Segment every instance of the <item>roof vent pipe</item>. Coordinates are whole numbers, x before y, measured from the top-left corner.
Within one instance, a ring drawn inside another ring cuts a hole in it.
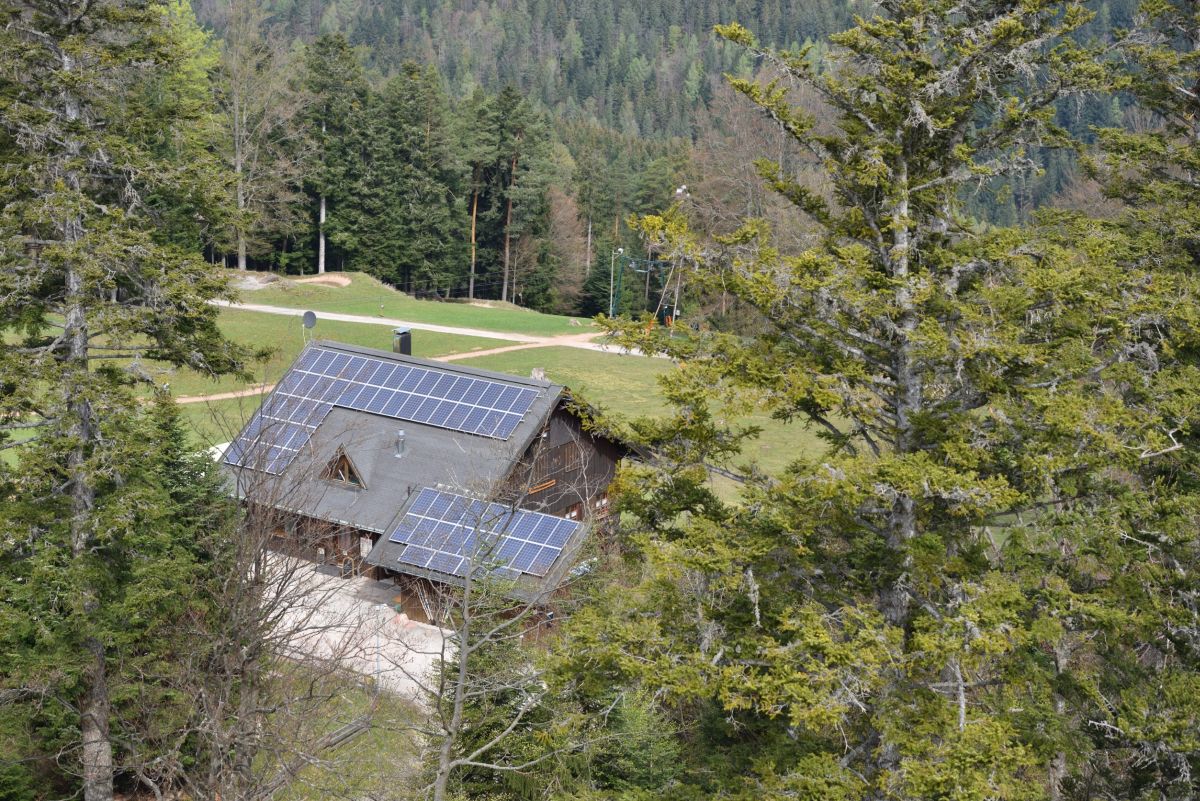
[[[401,458],[404,456],[406,448],[406,435],[404,429],[399,429],[396,431],[395,450],[394,456],[397,458]]]
[[[407,328],[395,328],[393,331],[393,352],[399,354],[408,356],[412,356],[411,341],[411,330]]]

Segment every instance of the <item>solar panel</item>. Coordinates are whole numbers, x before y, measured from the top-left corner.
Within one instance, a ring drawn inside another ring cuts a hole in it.
[[[338,392],[324,392],[321,396],[339,406],[506,440],[528,412],[537,396],[537,390],[484,379],[453,375],[423,367],[393,364],[376,358],[310,348],[292,370],[300,376],[290,390],[308,397],[331,382],[337,382]],[[321,350],[321,355],[315,358],[306,355],[313,350]]]
[[[334,406],[370,413],[507,441],[529,410],[538,394],[536,389],[479,378],[454,375],[414,365],[397,365],[386,360],[310,346],[302,353],[226,454],[225,462],[278,474],[289,464]]]
[[[398,560],[402,563],[461,577],[472,567],[510,574],[522,573],[541,577],[547,573],[580,525],[576,522],[540,513],[520,510],[429,488],[422,488],[388,537],[389,541],[406,545]]]

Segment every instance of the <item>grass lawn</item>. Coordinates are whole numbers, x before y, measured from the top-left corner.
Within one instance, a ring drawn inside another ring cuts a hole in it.
[[[276,382],[304,346],[300,319],[233,309],[222,309],[218,326],[233,341],[252,348],[270,348],[274,351],[267,362],[249,365],[255,381],[249,382],[232,377],[213,379],[186,368],[176,370],[164,364],[150,363],[148,368],[160,381],[168,383],[176,396],[208,395],[244,389],[255,384]],[[504,346],[506,341],[428,332],[413,332],[413,355],[426,358]],[[391,333],[385,326],[326,321],[319,321],[313,333],[319,338],[386,350],[391,349]]]
[[[544,347],[457,360],[458,364],[529,377],[532,368],[545,368],[548,379],[570,387],[590,403],[605,410],[626,417],[662,415],[667,410],[658,388],[658,378],[672,372],[675,366],[667,360],[592,351],[567,347]]]
[[[21,449],[17,447],[11,447],[0,451],[0,463],[11,465],[15,465],[19,462],[18,455]],[[22,442],[32,438],[36,434],[36,430],[22,429],[9,432],[9,442]]]
[[[669,410],[659,390],[659,378],[670,374],[675,368],[668,360],[560,347],[549,347],[464,359],[458,363],[526,376],[534,366],[544,368],[549,379],[570,387],[590,403],[610,414],[625,418],[666,415]],[[759,425],[763,432],[743,450],[744,459],[757,463],[764,471],[773,474],[801,455],[821,452],[826,445],[813,432],[796,423],[788,424],[772,419],[765,413],[738,417],[739,423]]]
[[[573,318],[539,313],[512,305],[487,301],[495,307],[485,307],[462,302],[449,302],[418,300],[388,287],[368,275],[360,273],[337,273],[351,279],[351,285],[340,287],[280,281],[259,289],[241,291],[241,302],[339,313],[386,317],[440,325],[478,328],[499,332],[510,332],[538,335],[579,334],[586,331],[590,321],[581,318],[584,328],[570,324]]]
[[[185,404],[180,406],[185,426],[197,445],[206,447],[231,441],[239,432],[249,418],[261,403],[263,396],[255,395],[241,398]]]

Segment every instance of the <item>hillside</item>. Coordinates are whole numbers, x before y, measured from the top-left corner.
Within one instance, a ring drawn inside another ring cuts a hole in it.
[[[763,39],[787,47],[820,40],[850,24],[853,3],[848,0],[738,0],[734,2],[634,2],[615,0],[568,4],[528,0],[489,2],[422,0],[413,3],[381,4],[350,0],[282,0],[271,5],[271,19],[285,36],[307,42],[321,33],[344,32],[353,45],[361,46],[366,66],[382,75],[394,74],[405,60],[436,65],[453,97],[468,97],[477,85],[494,92],[511,83],[561,119],[586,119],[635,136],[693,136],[701,114],[711,96],[710,79],[724,71],[742,72],[753,66],[744,54],[717,43],[711,32],[714,24],[738,20],[758,31]],[[213,0],[196,0],[200,19],[220,29],[220,8]]]

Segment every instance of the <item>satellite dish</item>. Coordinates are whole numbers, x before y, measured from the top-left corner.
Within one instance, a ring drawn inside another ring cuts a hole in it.
[[[317,319],[315,313],[311,311],[305,311],[302,317],[302,324],[305,329],[312,329],[315,327]]]

